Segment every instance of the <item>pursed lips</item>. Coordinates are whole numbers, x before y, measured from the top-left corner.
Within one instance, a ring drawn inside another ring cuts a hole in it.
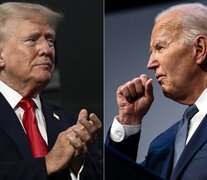
[[[54,65],[50,62],[48,61],[44,61],[46,62],[36,63],[35,66],[44,67],[48,68],[49,66],[50,70],[53,66]]]
[[[164,75],[162,74],[159,74],[155,75],[158,83],[160,84],[162,80],[164,77]]]

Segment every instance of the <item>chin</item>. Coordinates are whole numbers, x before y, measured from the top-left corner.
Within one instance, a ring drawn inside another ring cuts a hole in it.
[[[174,89],[174,91],[171,89],[165,90],[167,89],[162,89],[164,96],[178,103],[185,104],[187,104],[185,99],[182,93],[180,92],[182,91],[175,91]]]
[[[52,77],[52,72],[50,71],[40,71],[37,78],[39,78],[39,80],[44,81],[48,81],[49,80],[50,81]]]
[[[165,97],[172,99],[175,99],[172,97],[176,94],[172,92],[174,91],[168,87],[162,86],[162,91]]]
[[[48,84],[51,80],[52,76],[48,77],[42,78],[39,80],[43,83],[44,83]]]
[[[41,76],[37,78],[36,77],[36,82],[41,85],[42,84],[44,86],[48,85],[48,84],[51,80],[52,76],[50,75],[46,75],[48,76]]]

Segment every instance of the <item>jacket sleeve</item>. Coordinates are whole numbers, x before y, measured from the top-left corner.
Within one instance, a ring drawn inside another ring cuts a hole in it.
[[[110,137],[108,132],[108,134],[106,138],[105,145],[113,149],[114,149],[119,152],[131,159],[136,160],[138,149],[138,145],[140,137],[140,132],[136,134],[129,137],[125,139],[121,142],[114,142]],[[110,130],[109,131],[110,133]]]
[[[0,180],[15,180],[19,179],[24,180],[47,180],[47,175],[45,162],[44,158],[39,158],[31,160],[12,161],[0,161]]]
[[[102,180],[103,176],[103,161],[102,154],[98,148],[96,150],[96,147],[94,151],[94,149],[87,154],[85,161],[83,170],[80,175],[80,179],[89,180]],[[97,152],[94,152],[95,151]]]

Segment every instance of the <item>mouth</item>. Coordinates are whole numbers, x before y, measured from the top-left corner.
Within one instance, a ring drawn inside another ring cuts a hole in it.
[[[35,65],[35,66],[46,69],[52,69],[53,68],[53,64],[49,62],[42,62],[44,63],[39,63]]]
[[[156,75],[156,76],[157,81],[160,85],[163,79],[164,79],[164,75]]]

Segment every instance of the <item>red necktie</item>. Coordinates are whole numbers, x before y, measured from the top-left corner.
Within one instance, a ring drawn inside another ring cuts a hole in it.
[[[37,125],[37,121],[35,116],[34,107],[34,103],[32,99],[28,98],[24,98],[19,102],[19,106],[24,110],[23,118],[22,121],[28,138],[30,146],[32,151],[33,157],[37,158],[39,157],[43,157],[47,154],[48,150],[48,148],[44,140],[41,135],[41,134]]]

